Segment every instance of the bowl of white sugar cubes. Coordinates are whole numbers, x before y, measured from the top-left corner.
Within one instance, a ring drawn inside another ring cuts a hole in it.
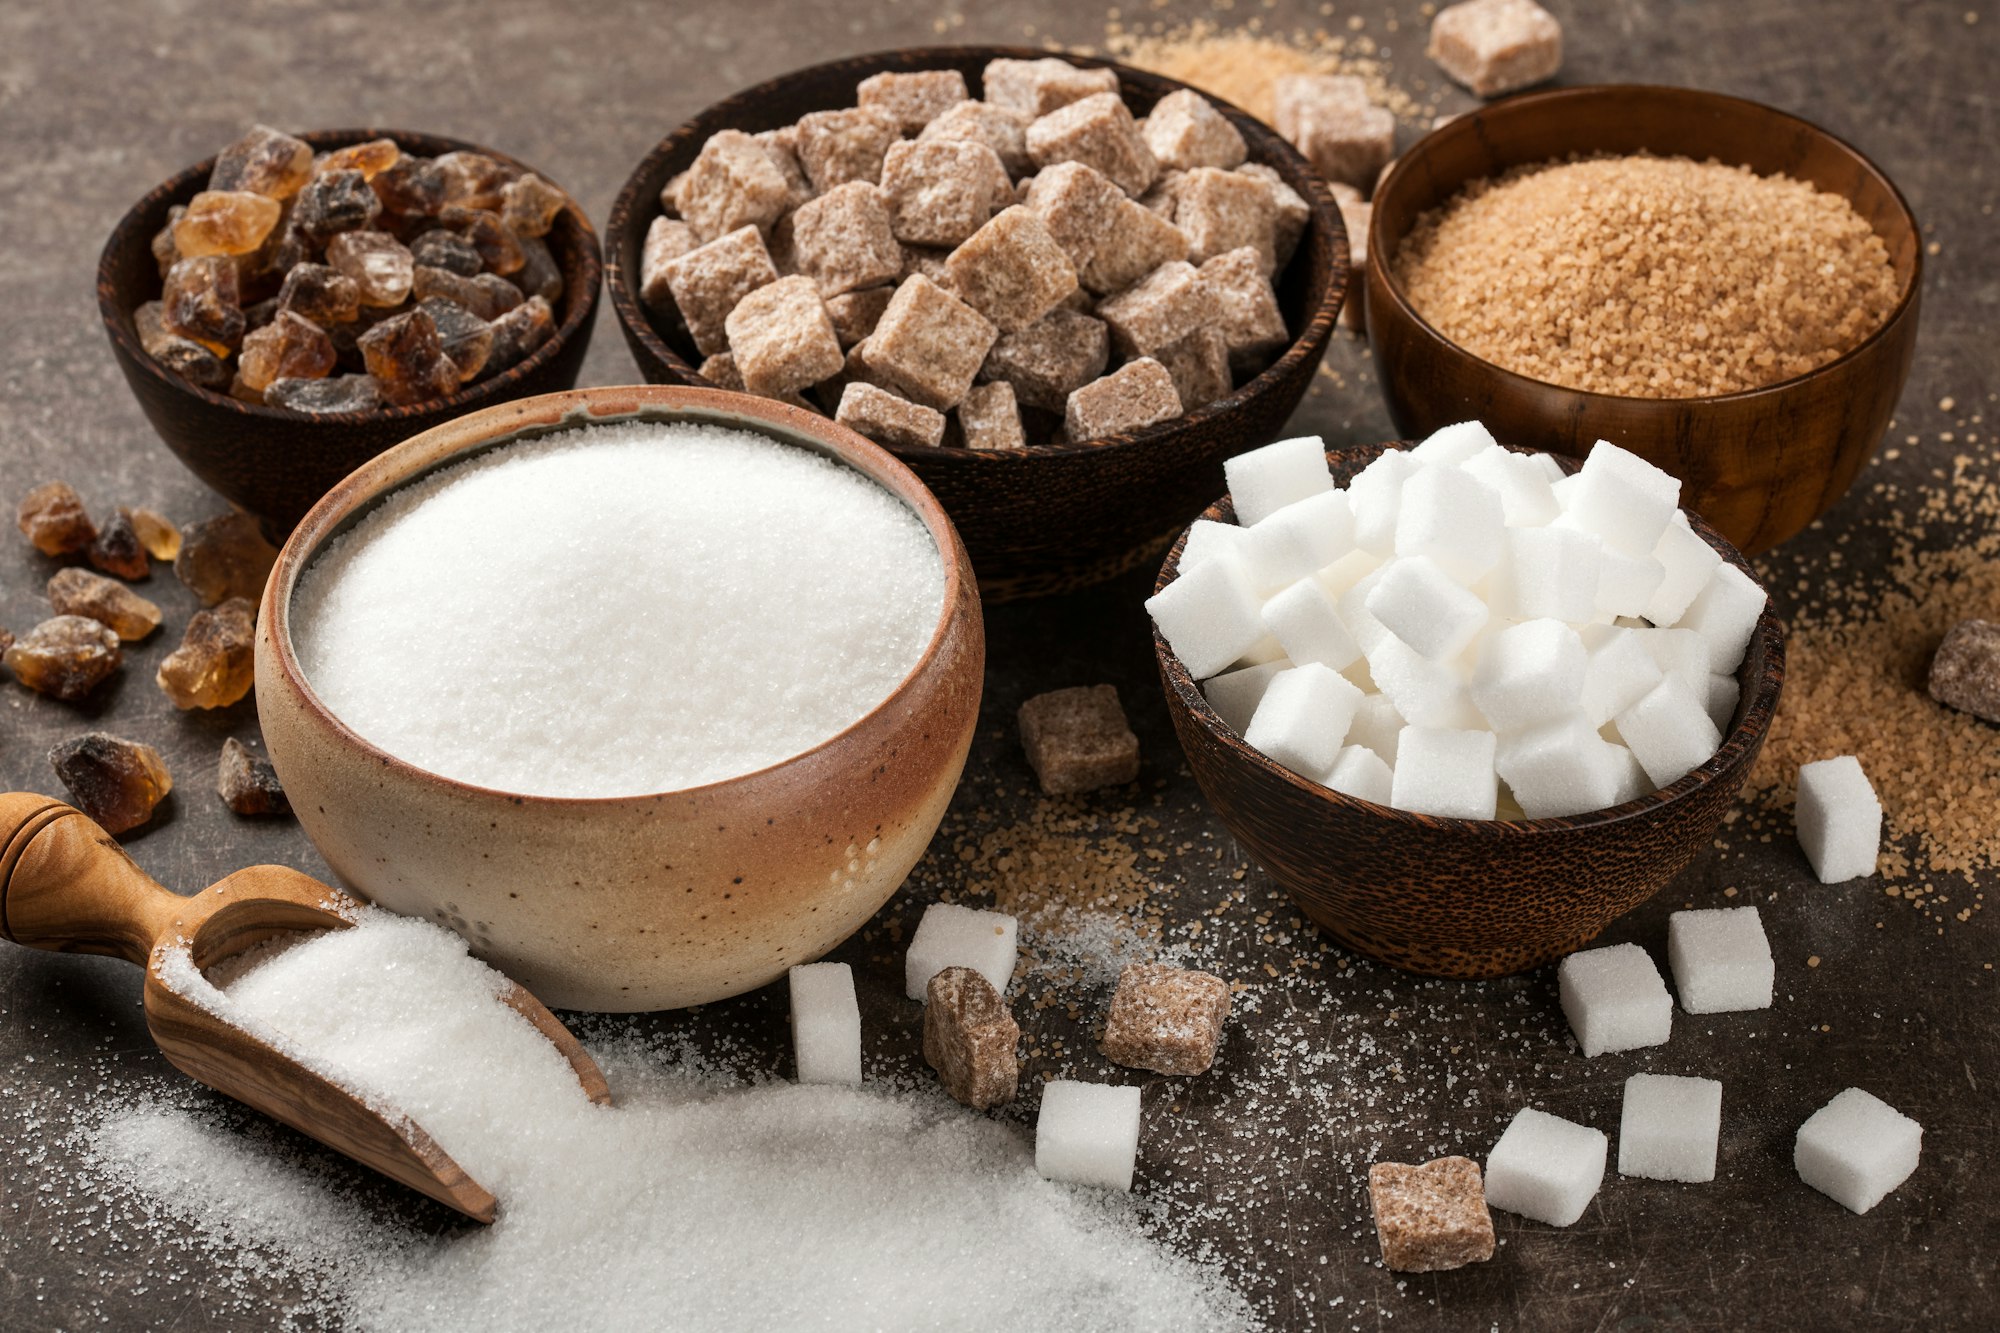
[[[905,467],[860,436],[785,404],[703,389],[614,387],[541,396],[470,414],[414,437],[353,472],[310,511],[280,553],[259,612],[255,697],[269,752],[307,834],[344,884],[384,908],[443,923],[551,1006],[639,1012],[705,1003],[759,987],[836,946],[878,910],[924,852],[957,785],[976,721],[984,668],[983,624],[969,561],[940,505]]]
[[[1613,443],[1599,441],[1580,468],[1549,455],[1504,448],[1476,421],[1449,426],[1414,446],[1362,446],[1328,454],[1317,437],[1281,441],[1228,460],[1229,494],[1194,523],[1170,552],[1148,605],[1171,714],[1196,779],[1227,825],[1315,921],[1360,953],[1415,971],[1458,977],[1496,977],[1567,955],[1673,878],[1708,844],[1754,761],[1775,711],[1783,675],[1783,630],[1741,555],[1699,517],[1680,508],[1676,479]]]

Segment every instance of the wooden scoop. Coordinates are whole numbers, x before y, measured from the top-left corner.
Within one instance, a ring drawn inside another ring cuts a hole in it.
[[[380,1114],[341,1087],[170,988],[159,971],[168,948],[184,943],[201,970],[284,933],[346,928],[362,903],[291,868],[268,865],[242,869],[189,898],[173,894],[145,874],[110,835],[81,812],[42,795],[0,794],[0,937],[21,945],[55,951],[110,955],[146,966],[143,1006],[151,1034],[168,1060],[185,1074],[312,1137],[331,1148],[480,1222],[493,1221],[496,1198],[472,1178],[411,1118]],[[515,984],[506,1001],[539,1029],[567,1059],[592,1102],[611,1100],[603,1074],[570,1034],[530,993]]]

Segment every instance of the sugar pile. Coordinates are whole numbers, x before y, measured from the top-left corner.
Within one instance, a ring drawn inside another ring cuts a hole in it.
[[[295,594],[293,636],[305,676],[332,712],[369,741],[430,771],[480,785],[536,795],[602,797],[685,788],[752,771],[805,750],[849,726],[881,702],[918,661],[935,628],[944,589],[941,564],[923,523],[891,494],[840,463],[745,432],[688,424],[599,425],[492,452],[402,489],[321,555]]]

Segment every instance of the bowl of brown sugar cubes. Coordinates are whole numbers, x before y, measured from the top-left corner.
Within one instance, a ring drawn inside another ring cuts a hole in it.
[[[289,133],[260,124],[210,158],[163,182],[125,214],[106,243],[99,264],[97,302],[119,364],[152,425],[187,467],[281,538],[338,480],[381,451],[469,409],[574,386],[589,340],[603,263],[591,222],[560,187],[521,162],[470,143],[402,130],[366,129]]]
[[[1222,457],[1275,436],[1303,396],[1332,332],[1347,271],[1347,242],[1326,187],[1288,144],[1250,116],[1174,81],[1108,62],[1005,47],[967,46],[878,53],[801,70],[716,104],[663,140],[630,177],[611,214],[611,298],[634,354],[649,380],[736,389],[814,410],[887,447],[921,477],[951,513],[989,599],[1040,595],[1096,583],[1149,559],[1220,487]]]

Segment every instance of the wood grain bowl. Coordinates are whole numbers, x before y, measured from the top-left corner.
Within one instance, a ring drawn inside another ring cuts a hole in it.
[[[1694,89],[1641,86],[1564,88],[1491,103],[1448,123],[1406,152],[1375,196],[1368,248],[1366,299],[1374,359],[1397,430],[1416,439],[1457,420],[1480,419],[1498,436],[1580,458],[1600,438],[1638,453],[1683,480],[1686,501],[1741,550],[1754,555],[1792,537],[1841,498],[1880,443],[1908,375],[1917,331],[1922,277],[1922,236],[1906,202],[1886,175],[1856,149],[1803,119],[1757,103]],[[1420,214],[1444,204],[1466,184],[1520,166],[1582,154],[1644,152],[1743,165],[1763,175],[1782,173],[1846,198],[1884,241],[1904,295],[1882,326],[1851,350],[1808,373],[1758,389],[1704,398],[1646,399],[1592,393],[1538,381],[1502,368],[1455,344],[1417,314],[1391,271],[1393,257]]]
[[[436,401],[350,413],[306,414],[252,404],[195,385],[159,365],[142,349],[132,314],[145,301],[158,299],[162,282],[149,246],[174,205],[186,203],[207,184],[213,158],[183,170],[150,192],[124,215],[104,245],[97,272],[97,304],[117,361],[151,425],[184,465],[230,501],[259,518],[274,542],[282,538],[334,484],[367,460],[410,437],[468,411],[575,385],[589,342],[601,284],[602,256],[596,232],[579,207],[565,209],[545,240],[563,273],[564,290],[556,308],[557,327],[548,342],[514,367]],[[472,150],[531,171],[512,157],[469,142],[399,129],[366,128],[304,132],[298,135],[320,152],[378,138],[391,138],[407,152],[425,156]]]
[[[1277,361],[1229,395],[1175,420],[1086,444],[991,452],[945,447],[899,447],[892,450],[936,494],[960,531],[988,601],[1045,595],[1097,583],[1157,557],[1171,535],[1222,488],[1222,459],[1276,438],[1306,392],[1331,336],[1347,278],[1347,239],[1327,187],[1279,135],[1247,114],[1211,97],[1242,133],[1253,161],[1271,165],[1311,205],[1312,215],[1297,252],[1276,283],[1280,306],[1294,341]],[[610,300],[640,369],[649,382],[700,385],[699,356],[684,332],[653,316],[639,299],[641,250],[665,181],[690,164],[710,135],[727,127],[757,132],[790,124],[808,112],[854,105],[859,80],[884,71],[958,69],[976,89],[980,72],[991,58],[1046,58],[1048,51],[996,45],[889,50],[796,71],[715,104],[669,135],[640,163],[619,194],[607,224]],[[1138,116],[1184,84],[1124,65],[1078,56],[1075,64],[1116,69],[1127,102]]]
[[[1202,690],[1156,630],[1155,646],[1171,717],[1195,778],[1224,823],[1312,920],[1357,953],[1409,971],[1456,978],[1485,978],[1515,973],[1553,961],[1592,941],[1609,923],[1647,900],[1705,851],[1753,765],[1775,714],[1784,677],[1784,633],[1768,604],[1737,675],[1742,690],[1735,718],[1715,756],[1670,786],[1617,807],[1564,818],[1481,821],[1415,814],[1363,801],[1306,780],[1248,746],[1207,703]],[[1391,444],[1328,452],[1337,485],[1343,485]],[[1711,524],[1690,513],[1691,526],[1727,560],[1750,573],[1744,558]],[[1155,588],[1163,588],[1175,578],[1185,534],[1169,552]],[[1234,508],[1226,495],[1202,517],[1233,523]]]

